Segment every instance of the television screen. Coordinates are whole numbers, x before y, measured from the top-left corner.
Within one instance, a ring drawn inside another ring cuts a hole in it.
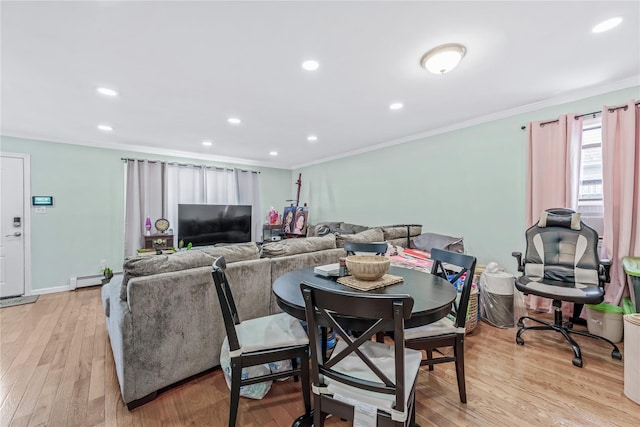
[[[248,205],[214,205],[178,204],[178,241],[182,240],[185,246],[190,243],[195,246],[213,245],[219,243],[242,243],[251,241],[252,220],[251,215],[252,207]]]

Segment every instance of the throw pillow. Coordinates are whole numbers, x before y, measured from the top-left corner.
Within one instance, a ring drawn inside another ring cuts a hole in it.
[[[407,232],[409,232],[409,236],[416,236],[420,234],[422,229],[421,225],[414,226],[410,226],[408,231],[406,225],[392,225],[390,226],[385,226],[381,227],[385,236],[385,240],[389,240],[403,238],[407,238]]]
[[[329,249],[336,249],[336,236],[332,234],[321,237],[312,237],[287,239],[276,242],[272,242],[262,245],[262,256],[264,257],[273,258],[304,253],[313,252]]]
[[[377,228],[373,228],[354,234],[336,234],[336,244],[338,248],[344,247],[344,241],[359,242],[383,242],[385,241],[383,233],[381,229]]]

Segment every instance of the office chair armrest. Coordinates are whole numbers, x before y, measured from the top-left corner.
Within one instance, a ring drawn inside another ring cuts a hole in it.
[[[604,283],[609,283],[610,281],[610,276],[611,260],[606,259],[602,259],[601,261],[600,259],[599,274],[599,280]]]
[[[518,266],[518,271],[520,272],[524,272],[524,266],[522,263],[522,253],[520,252],[512,252],[512,254],[511,255],[516,258]]]

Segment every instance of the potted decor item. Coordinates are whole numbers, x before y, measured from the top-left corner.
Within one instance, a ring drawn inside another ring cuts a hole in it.
[[[102,283],[103,285],[109,283],[109,282],[113,276],[113,271],[109,267],[105,267],[103,270],[103,276]]]

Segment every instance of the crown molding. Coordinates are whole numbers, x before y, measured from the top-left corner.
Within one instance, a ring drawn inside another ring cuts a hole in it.
[[[640,76],[633,77],[588,88],[573,91],[548,99],[479,117],[451,125],[442,127],[425,132],[411,135],[404,137],[358,149],[306,163],[295,165],[290,169],[294,170],[373,151],[446,133],[482,124],[526,113],[560,105],[603,94],[640,85]]]

